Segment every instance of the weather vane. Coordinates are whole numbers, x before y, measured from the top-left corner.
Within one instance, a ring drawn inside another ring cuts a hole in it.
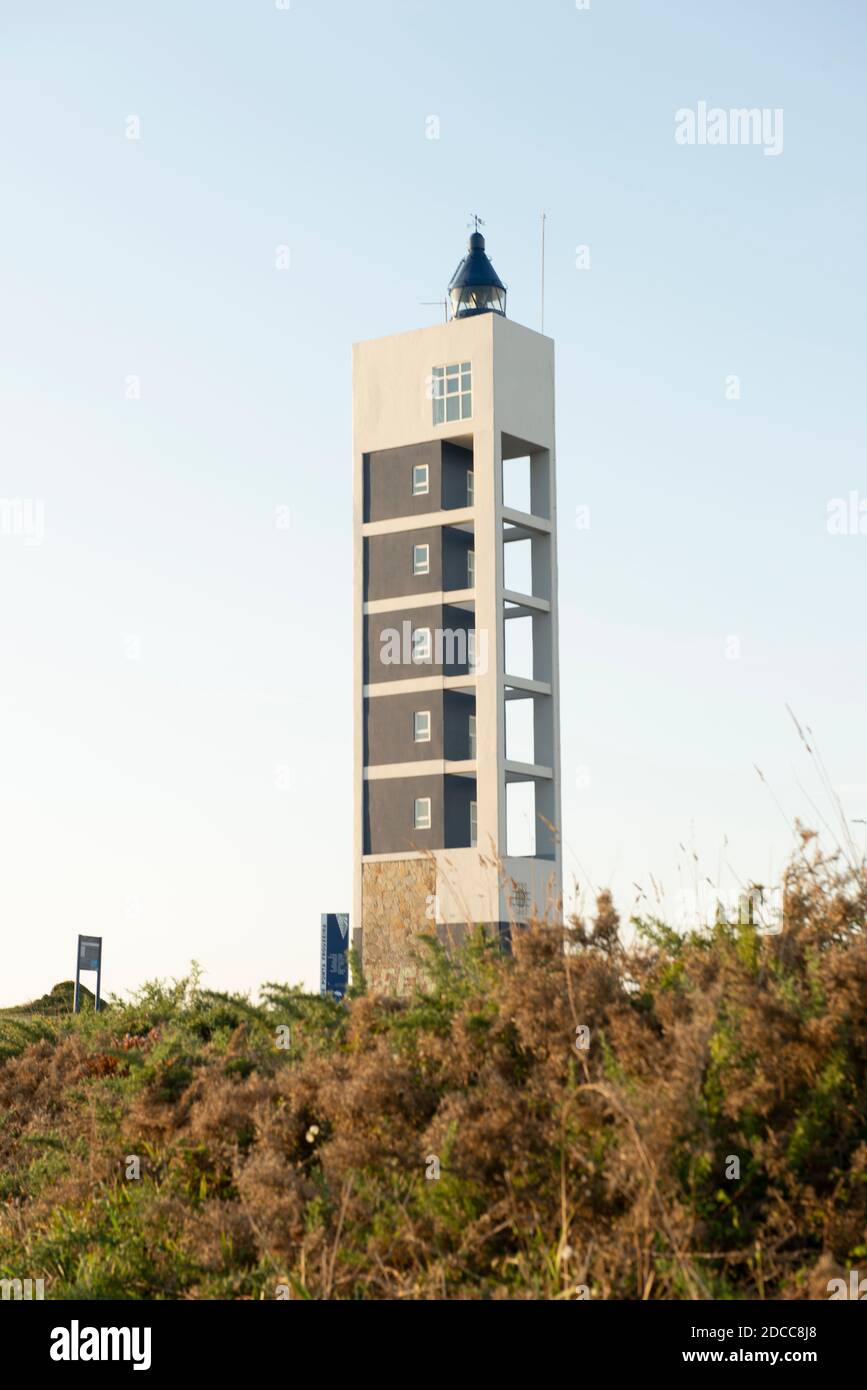
[[[468,227],[474,224],[475,231],[478,232],[480,227],[486,225],[478,214],[472,214],[471,216],[472,222],[467,224]]]

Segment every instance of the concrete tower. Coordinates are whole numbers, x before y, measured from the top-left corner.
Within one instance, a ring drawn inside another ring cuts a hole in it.
[[[413,983],[415,937],[435,930],[442,940],[459,941],[470,923],[501,932],[532,917],[559,918],[561,897],[560,784],[555,457],[554,346],[552,340],[506,319],[506,290],[486,255],[484,239],[477,229],[449,287],[450,322],[355,345],[353,352],[355,703],[354,943],[371,987],[399,993]]]

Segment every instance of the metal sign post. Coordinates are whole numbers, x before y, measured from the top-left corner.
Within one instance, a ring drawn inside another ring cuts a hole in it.
[[[74,1013],[80,1013],[80,977],[81,971],[95,971],[97,975],[95,1002],[95,1011],[100,1012],[101,999],[102,937],[98,937],[79,935],[76,966],[74,1005]]]

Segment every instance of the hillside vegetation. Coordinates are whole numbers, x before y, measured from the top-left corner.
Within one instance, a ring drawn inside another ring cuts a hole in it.
[[[203,990],[197,972],[177,984],[149,984],[131,1002],[72,1017],[67,990],[0,1017],[0,1277],[44,1278],[49,1298],[315,1298],[824,1298],[829,1277],[867,1263],[867,880],[862,869],[823,858],[805,831],[802,851],[786,876],[785,929],[777,936],[723,923],[685,937],[654,921],[640,923],[634,946],[623,948],[610,900],[603,895],[594,921],[557,932],[538,927],[521,934],[509,959],[480,939],[451,959],[431,945],[428,989],[403,1002],[355,992],[344,1006],[283,986],[267,986],[258,1002]]]

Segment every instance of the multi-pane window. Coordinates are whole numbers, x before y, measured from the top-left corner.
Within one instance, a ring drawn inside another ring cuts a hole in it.
[[[417,830],[429,830],[431,827],[431,798],[417,798],[414,802],[414,828]]]
[[[412,474],[412,491],[414,496],[419,495],[424,495],[429,493],[429,465],[425,464],[418,464],[413,467]]]
[[[472,385],[471,362],[452,364],[434,368],[432,373],[433,421],[434,425],[471,418],[472,410]]]
[[[470,715],[468,722],[468,743],[469,745],[468,752],[470,760],[475,760],[477,755],[476,728],[476,715]]]
[[[472,588],[475,586],[475,553],[473,549],[467,551],[467,587]]]
[[[431,659],[432,642],[430,628],[422,628],[412,631],[412,659],[414,663],[429,663]]]
[[[467,506],[474,506],[474,470],[468,469],[466,477],[466,498]]]
[[[477,802],[473,800],[470,804],[470,847],[477,847],[478,833]]]
[[[429,574],[430,567],[429,544],[417,544],[413,546],[413,575],[425,575]]]
[[[414,741],[417,743],[423,743],[430,742],[431,738],[431,715],[430,711],[415,711],[413,717]]]

